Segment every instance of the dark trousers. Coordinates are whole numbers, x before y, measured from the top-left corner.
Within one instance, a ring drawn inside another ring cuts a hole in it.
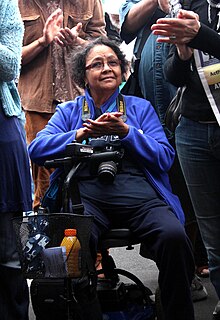
[[[5,266],[0,266],[0,284],[1,282],[0,289],[0,320],[28,320],[29,296],[28,288],[27,283],[22,274],[20,269],[4,267]]]
[[[28,289],[27,282],[24,278],[21,271],[20,264],[16,247],[16,241],[15,234],[12,223],[12,218],[17,214],[13,213],[1,213],[0,216],[0,320],[28,320],[29,294]]]
[[[159,277],[158,281],[161,292],[161,298],[165,320],[194,320],[194,313],[190,290],[190,286],[194,273],[194,262],[191,244],[185,232],[184,228],[173,213],[170,207],[165,204],[162,200],[154,200],[139,206],[131,208],[127,207],[120,207],[112,205],[108,205],[90,201],[83,199],[86,214],[94,214],[95,220],[93,231],[93,236],[92,251],[97,246],[100,235],[104,232],[113,227],[129,227],[136,237],[143,243],[142,250],[142,255],[146,255],[155,261],[159,270]],[[97,254],[94,251],[94,260]]]

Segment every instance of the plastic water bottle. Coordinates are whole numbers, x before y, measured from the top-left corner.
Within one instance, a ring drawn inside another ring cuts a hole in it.
[[[63,246],[66,248],[66,252],[67,260],[66,259],[67,265],[67,272],[69,277],[73,277],[76,278],[81,276],[81,246],[79,241],[77,237],[77,233],[76,229],[65,229],[64,235],[65,233],[65,235],[61,243],[61,246]]]

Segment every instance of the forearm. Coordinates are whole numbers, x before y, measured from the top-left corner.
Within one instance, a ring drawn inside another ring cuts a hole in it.
[[[142,0],[142,1],[134,5],[127,14],[125,22],[123,24],[123,31],[126,33],[133,33],[137,32],[140,28],[144,26],[157,8],[158,4],[157,0]]]
[[[177,87],[184,86],[186,83],[188,77],[188,73],[190,72],[191,59],[187,60],[181,60],[179,56],[178,55],[177,50],[175,46],[173,46],[172,50],[167,59],[164,66],[164,73],[166,80],[167,80],[172,84]]]
[[[198,33],[192,41],[188,43],[188,46],[192,47],[192,48],[201,50],[212,55],[217,58],[220,59],[220,49],[219,51],[220,45],[220,36],[216,31],[201,23],[201,27]]]
[[[23,46],[22,51],[22,65],[25,65],[32,61],[35,57],[43,51],[48,45],[43,42],[43,38],[42,37],[38,39],[29,44],[30,45]]]

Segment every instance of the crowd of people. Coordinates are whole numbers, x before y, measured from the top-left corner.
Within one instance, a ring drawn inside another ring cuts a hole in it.
[[[116,166],[114,180],[104,181],[88,165],[84,166],[78,177],[79,188],[86,215],[94,215],[94,221],[91,238],[91,252],[95,265],[99,237],[113,226],[129,228],[143,245],[142,255],[155,261],[159,271],[158,283],[160,288],[164,320],[194,320],[193,302],[207,297],[207,293],[196,273],[202,276],[209,276],[220,301],[220,246],[218,238],[220,227],[218,204],[220,197],[218,170],[220,155],[220,99],[219,52],[220,36],[220,4],[218,0],[201,0],[183,1],[175,17],[171,17],[169,0],[125,0],[119,9],[120,33],[117,37],[117,43],[109,39],[101,0],[80,1],[76,0],[2,0],[0,6],[0,111],[1,149],[0,158],[2,169],[0,173],[0,277],[2,284],[0,291],[0,320],[27,320],[29,303],[28,285],[21,271],[12,219],[30,211],[37,212],[47,189],[62,173],[61,169],[53,170],[44,168],[44,161],[64,156],[67,143],[75,141],[107,150],[110,146],[121,152],[120,165]],[[120,90],[121,83],[127,76],[130,66],[120,46],[121,41],[130,42],[136,39],[133,55],[140,59],[138,76],[143,98],[121,95]],[[174,134],[165,126],[165,112],[178,87],[186,87],[181,102],[181,117]],[[213,313],[213,320],[220,320],[220,308],[218,303]],[[32,180],[34,184],[34,199],[32,199]],[[95,316],[102,320],[101,312]]]

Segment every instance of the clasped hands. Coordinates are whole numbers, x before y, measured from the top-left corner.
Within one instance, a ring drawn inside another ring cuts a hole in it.
[[[195,12],[191,11],[180,9],[178,13],[176,18],[164,18],[158,19],[156,23],[151,26],[151,29],[154,35],[159,35],[157,42],[163,42],[179,44],[185,44],[191,41],[197,34],[200,28],[199,16]],[[161,9],[166,13],[168,13],[170,9],[170,5],[168,0],[158,0],[158,4]]]
[[[127,135],[129,130],[129,126],[125,123],[123,121],[121,118],[122,114],[121,112],[114,112],[110,113],[105,113],[100,116],[96,120],[88,119],[87,122],[83,123],[83,128],[81,128],[77,130],[76,139],[78,142],[82,142],[85,139],[92,137],[96,138],[105,135],[117,135],[121,138],[125,137]]]
[[[76,45],[81,44],[84,40],[79,37],[79,34],[82,28],[82,23],[78,23],[76,26],[71,29],[67,27],[63,28],[63,14],[62,9],[58,8],[50,15],[46,21],[43,31],[43,35],[40,40],[40,42],[44,47],[48,46],[51,42],[55,40],[59,45],[63,47]]]

